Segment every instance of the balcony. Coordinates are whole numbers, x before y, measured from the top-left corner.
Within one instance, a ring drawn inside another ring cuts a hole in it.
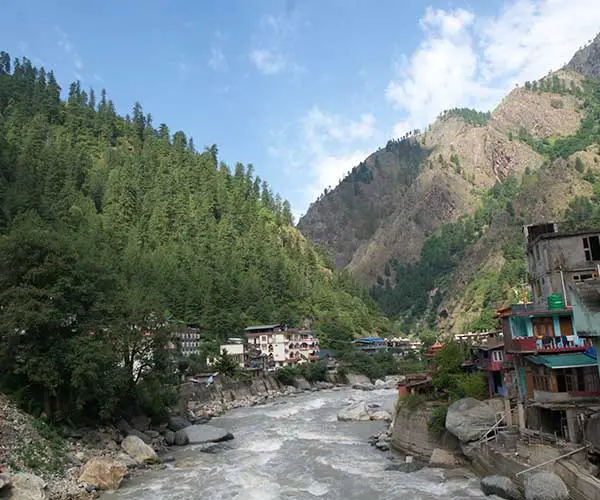
[[[585,350],[589,343],[583,339],[574,336],[562,337],[551,337],[547,336],[540,339],[533,337],[514,337],[508,347],[511,352],[522,353],[537,353],[548,354],[557,353],[580,352]]]
[[[485,371],[501,371],[503,368],[503,361],[489,361],[487,364],[484,368]]]

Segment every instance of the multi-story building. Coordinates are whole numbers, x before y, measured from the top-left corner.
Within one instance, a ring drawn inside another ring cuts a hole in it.
[[[409,353],[419,354],[421,352],[423,345],[422,341],[418,339],[414,339],[407,337],[404,338],[400,337],[394,337],[392,338],[386,338],[385,340],[389,350],[395,355],[402,357],[406,356]]]
[[[315,361],[319,360],[319,343],[317,338],[311,331],[302,329],[289,329],[285,325],[277,324],[272,325],[263,325],[246,327],[245,331],[248,337],[248,344],[261,352],[266,357],[269,368],[277,368],[290,365]]]
[[[200,355],[201,337],[200,329],[196,327],[186,327],[183,332],[179,332],[173,335],[177,340],[181,354],[187,357],[193,354]]]
[[[364,338],[358,339],[353,342],[356,347],[362,351],[370,354],[374,354],[378,352],[387,352],[388,348],[388,344],[385,339],[377,337],[368,337]]]

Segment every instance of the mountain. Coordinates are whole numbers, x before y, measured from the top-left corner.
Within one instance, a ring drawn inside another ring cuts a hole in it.
[[[251,323],[285,322],[291,326],[311,326],[319,333],[323,346],[359,335],[376,334],[388,324],[366,292],[345,274],[334,273],[329,257],[314,247],[293,225],[290,206],[253,173],[252,167],[238,164],[231,168],[219,161],[216,145],[198,151],[190,138],[180,131],[172,133],[165,123],[157,126],[137,102],[128,116],[119,116],[104,89],[98,96],[93,89],[83,90],[78,81],[70,85],[65,101],[53,72],[0,52],[0,311],[0,390],[10,392],[33,411],[44,411],[49,418],[107,418],[120,412],[133,400],[146,406],[149,413],[166,410],[174,373],[169,361],[170,332],[186,324],[200,327],[202,334],[201,354],[218,353],[219,342]],[[185,371],[189,361],[183,359],[178,366]],[[198,367],[205,357],[194,360]]]
[[[446,110],[424,131],[391,141],[353,169],[336,188],[324,194],[312,204],[297,226],[303,234],[331,250],[338,268],[346,268],[364,282],[373,285],[372,294],[388,314],[405,319],[407,328],[416,323],[451,331],[492,326],[491,312],[495,306],[513,300],[516,287],[526,279],[522,250],[522,224],[574,216],[572,204],[581,197],[587,200],[593,195],[598,170],[599,90],[592,78],[600,62],[600,36],[593,43],[579,51],[565,68],[511,91],[490,114],[467,109]]]

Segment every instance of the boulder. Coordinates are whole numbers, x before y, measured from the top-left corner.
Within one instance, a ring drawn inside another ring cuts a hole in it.
[[[184,429],[183,430],[187,436],[190,444],[201,444],[211,442],[219,442],[233,439],[234,437],[228,430],[206,424],[201,425],[193,425]]]
[[[495,412],[493,408],[485,403],[472,398],[463,398],[450,405],[447,412],[446,421],[445,425],[447,430],[458,438],[461,442],[469,442],[479,440],[485,432],[489,430],[495,423]]]
[[[144,415],[139,415],[132,417],[131,421],[132,427],[142,432],[146,432],[150,426],[151,420],[150,418]]]
[[[123,452],[122,452],[117,455],[116,459],[122,464],[129,469],[138,467],[140,464],[134,459],[127,454]]]
[[[443,449],[439,448],[435,448],[432,453],[430,459],[429,464],[436,467],[455,467],[460,465],[459,461],[455,455]]]
[[[371,382],[369,378],[365,375],[361,374],[357,374],[349,373],[347,376],[348,384],[350,385],[361,384],[370,384]]]
[[[119,419],[116,424],[117,429],[123,434],[126,435],[130,432],[132,428],[130,424],[124,419]]]
[[[551,472],[542,471],[527,475],[524,480],[524,484],[525,500],[569,500],[570,496],[567,487],[559,476]]]
[[[311,389],[311,385],[309,383],[306,379],[302,377],[299,377],[294,380],[294,384],[297,389],[305,391],[305,390],[309,390]]]
[[[92,486],[100,490],[117,490],[120,484],[127,471],[127,467],[118,461],[103,457],[94,457],[87,462],[83,467],[79,478],[79,482]]]
[[[212,417],[209,415],[203,415],[196,417],[192,420],[191,421],[191,425],[199,425],[208,423],[211,419]]]
[[[160,437],[160,433],[158,431],[152,430],[147,430],[145,433],[153,440],[154,440]]]
[[[129,430],[128,436],[134,436],[142,440],[144,443],[149,444],[153,441],[152,440],[148,435],[143,432],[133,428]]]
[[[14,500],[46,500],[47,496],[46,491],[46,482],[38,476],[28,473],[21,472],[11,475],[11,494],[10,498]]]
[[[338,412],[337,417],[338,421],[370,421],[370,415],[367,406],[363,400],[358,402],[354,403]]]
[[[362,384],[353,384],[352,387],[353,389],[367,391],[371,391],[375,389],[375,387],[373,384],[369,383],[366,383]]]
[[[508,477],[495,475],[485,477],[481,481],[481,490],[487,495],[495,495],[508,500],[521,500],[522,496],[516,484]]]
[[[226,443],[222,442],[217,443],[209,443],[205,444],[200,447],[199,451],[203,453],[214,454],[231,448]]]
[[[316,387],[320,389],[330,389],[334,387],[334,386],[332,383],[323,381],[317,381],[315,384]]]
[[[164,436],[165,442],[167,446],[171,446],[176,443],[175,442],[175,432],[171,431],[173,430],[168,430],[164,431]]]
[[[392,417],[390,413],[387,411],[383,410],[379,410],[373,412],[369,414],[370,420],[380,420],[388,422],[392,422]]]
[[[406,473],[412,473],[420,470],[424,468],[424,464],[417,462],[411,462],[407,463],[393,463],[386,466],[384,470],[387,471],[396,471]]]
[[[185,433],[185,429],[178,430],[180,431],[175,432],[175,439],[174,444],[178,446],[183,446],[189,444],[189,439],[186,432]]]
[[[6,472],[0,472],[0,492],[1,490],[10,488],[11,484],[10,477],[8,473]]]
[[[131,457],[141,464],[146,463],[157,463],[160,461],[154,449],[149,446],[136,436],[131,435],[126,437],[121,444],[122,449]]]
[[[382,440],[380,440],[376,442],[374,446],[378,449],[382,451],[387,451],[391,448],[389,448],[389,444],[386,441]]]
[[[168,420],[168,427],[171,431],[176,432],[189,426],[193,424],[186,418],[182,416],[171,416]]]
[[[378,389],[383,389],[387,387],[387,386],[386,382],[380,379],[377,379],[374,384],[375,388]]]

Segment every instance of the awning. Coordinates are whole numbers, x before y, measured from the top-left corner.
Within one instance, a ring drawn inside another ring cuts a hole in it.
[[[536,356],[528,356],[526,359],[531,362],[538,365],[542,365],[552,369],[559,369],[576,368],[596,365],[597,361],[591,357],[583,353],[567,353],[569,354],[564,354]]]

